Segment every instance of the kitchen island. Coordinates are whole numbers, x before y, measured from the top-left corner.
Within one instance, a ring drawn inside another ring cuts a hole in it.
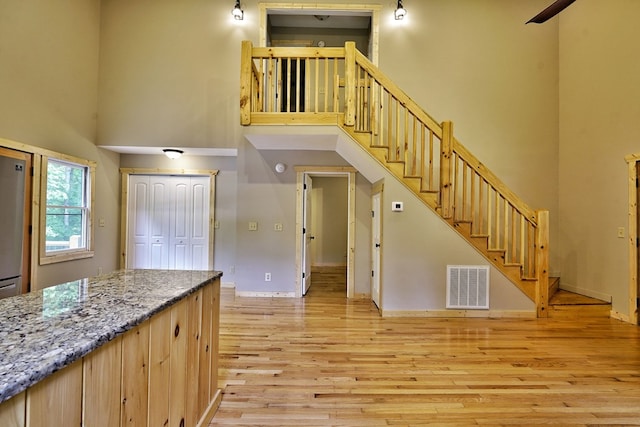
[[[0,425],[4,427],[71,426],[165,425],[178,427],[206,425],[219,405],[220,393],[217,387],[217,371],[220,271],[121,270],[110,274],[63,284],[28,294],[0,300]]]

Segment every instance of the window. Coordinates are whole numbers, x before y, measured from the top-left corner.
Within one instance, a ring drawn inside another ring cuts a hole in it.
[[[92,185],[95,167],[92,162],[63,160],[44,157],[42,169],[43,208],[41,226],[40,264],[45,264],[93,256],[92,239],[92,222],[91,205]]]

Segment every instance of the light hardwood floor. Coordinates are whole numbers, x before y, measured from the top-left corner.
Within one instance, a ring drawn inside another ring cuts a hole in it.
[[[224,392],[221,405],[211,426],[414,426],[429,425],[452,426],[515,426],[548,424],[562,426],[640,425],[640,331],[638,327],[610,319],[570,320],[545,319],[537,320],[421,319],[380,318],[373,304],[368,300],[347,301],[340,276],[315,274],[310,294],[303,299],[239,298],[229,289],[223,289],[220,325],[220,385]]]

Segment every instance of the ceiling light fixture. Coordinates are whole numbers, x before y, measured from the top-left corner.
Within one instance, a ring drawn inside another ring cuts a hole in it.
[[[407,14],[407,10],[403,8],[402,0],[398,0],[397,5],[397,7],[394,13],[394,16],[396,20],[402,20],[405,16]]]
[[[234,8],[233,8],[231,13],[235,20],[243,20],[244,16],[244,11],[241,9],[240,0],[236,0]]]
[[[283,163],[280,162],[275,165],[275,170],[277,173],[281,173],[285,172],[286,168],[286,165]]]
[[[166,156],[170,159],[176,159],[180,157],[184,152],[181,150],[177,149],[173,149],[167,148],[169,149],[164,149],[162,150]]]

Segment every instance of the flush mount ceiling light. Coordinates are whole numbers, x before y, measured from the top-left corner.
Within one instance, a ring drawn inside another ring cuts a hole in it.
[[[164,154],[169,158],[172,159],[176,159],[180,157],[184,153],[182,150],[176,149],[163,149]]]
[[[402,0],[398,0],[397,5],[397,7],[394,13],[394,16],[396,20],[402,20],[405,16],[407,14],[407,10],[403,8]]]
[[[241,10],[240,0],[236,0],[235,5],[231,12],[235,20],[243,20],[244,16],[244,13],[242,9]]]
[[[285,172],[286,168],[286,165],[283,163],[280,162],[275,165],[275,170],[277,173],[281,173]]]

